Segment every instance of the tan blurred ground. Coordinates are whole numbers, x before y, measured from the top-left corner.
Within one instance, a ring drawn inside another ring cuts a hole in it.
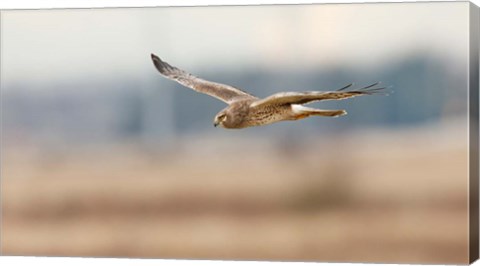
[[[467,181],[467,153],[466,130],[442,130],[430,129],[370,134],[351,134],[339,135],[327,141],[324,136],[310,142],[274,142],[253,149],[241,142],[210,139],[183,144],[180,148],[158,153],[133,145],[94,149],[80,148],[53,153],[16,145],[7,145],[3,152],[2,193],[3,220],[2,229],[2,251],[4,255],[26,255],[220,259],[368,262],[467,263],[468,252]]]

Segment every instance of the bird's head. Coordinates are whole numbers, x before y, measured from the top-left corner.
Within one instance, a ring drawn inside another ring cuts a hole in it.
[[[223,110],[217,114],[214,119],[214,121],[213,123],[216,128],[218,125],[223,126],[223,124],[227,119],[227,114],[225,110]]]

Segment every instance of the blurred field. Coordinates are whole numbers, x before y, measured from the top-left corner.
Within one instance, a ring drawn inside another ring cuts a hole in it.
[[[173,144],[171,149],[159,151],[134,144],[107,147],[46,150],[23,145],[5,145],[2,157],[2,251],[4,255],[25,255],[172,258],[251,260],[434,263],[467,263],[468,218],[467,214],[467,146],[465,129],[450,127],[368,133],[342,134],[309,139],[277,141],[251,140],[259,146],[253,148],[241,140],[235,141],[217,140],[212,138]]]

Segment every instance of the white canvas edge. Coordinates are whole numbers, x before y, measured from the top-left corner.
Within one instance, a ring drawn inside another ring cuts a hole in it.
[[[9,9],[39,9],[62,8],[89,8],[112,7],[143,7],[166,6],[195,6],[218,5],[248,5],[271,4],[299,4],[322,3],[365,3],[388,2],[446,2],[459,1],[457,0],[386,0],[307,0],[227,0],[229,1],[221,0],[113,0],[43,0],[39,1],[31,0],[2,0],[0,3],[0,9],[8,10]],[[480,6],[480,0],[471,0],[475,5]]]
[[[0,258],[0,265],[4,266],[31,265],[65,266],[63,265],[76,266],[92,265],[95,266],[111,265],[118,266],[128,266],[132,265],[139,266],[160,266],[164,265],[173,266],[242,266],[244,265],[249,266],[359,266],[383,266],[420,265],[422,264],[388,264],[352,263],[327,263],[305,262],[279,262],[257,261],[226,261],[204,260],[177,260],[155,259],[129,259],[107,258],[93,258],[41,257],[19,257],[5,256]],[[480,266],[480,261],[476,261],[472,266]]]

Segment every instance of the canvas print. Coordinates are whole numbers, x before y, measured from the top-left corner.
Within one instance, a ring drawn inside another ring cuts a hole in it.
[[[29,10],[12,10],[0,12],[2,133],[1,162],[1,255],[280,261],[467,264],[478,256],[478,8],[467,2],[443,2],[439,3],[388,3],[128,8]]]

